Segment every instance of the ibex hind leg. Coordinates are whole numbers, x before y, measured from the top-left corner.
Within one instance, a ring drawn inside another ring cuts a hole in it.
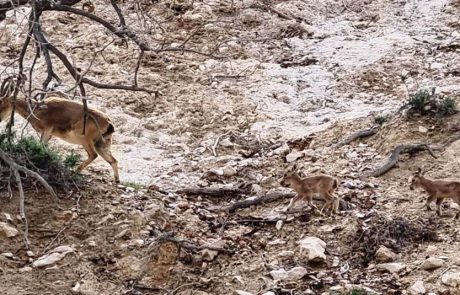
[[[118,162],[113,156],[111,152],[111,135],[107,136],[105,136],[105,137],[96,142],[95,147],[97,153],[105,160],[110,164],[113,170],[114,174],[114,179],[116,183],[119,183],[119,179]]]
[[[78,171],[81,171],[92,162],[96,159],[98,155],[95,148],[94,144],[92,142],[88,142],[88,143],[83,144],[83,146],[86,151],[88,155],[88,159],[81,163],[79,167],[78,166]]]

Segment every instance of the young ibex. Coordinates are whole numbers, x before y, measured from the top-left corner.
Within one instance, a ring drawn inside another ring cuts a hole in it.
[[[427,192],[429,196],[427,200],[426,205],[427,210],[431,210],[430,205],[436,199],[437,211],[438,216],[441,216],[441,208],[442,202],[444,198],[451,198],[455,202],[460,205],[460,181],[456,180],[446,180],[448,179],[440,180],[434,180],[424,177],[421,172],[419,167],[417,171],[412,175],[410,181],[410,189],[413,190],[418,187],[420,187]],[[454,218],[458,219],[460,215],[458,211]]]
[[[297,172],[297,166],[295,165],[292,171],[286,172],[281,182],[282,186],[293,188],[297,194],[290,202],[285,211],[288,211],[299,199],[305,199],[308,201],[309,205],[316,209],[312,202],[313,196],[314,194],[318,194],[325,202],[319,213],[322,213],[324,209],[328,208],[332,209],[330,213],[338,213],[339,203],[338,197],[334,195],[334,193],[338,187],[339,181],[334,177],[323,174],[302,178],[301,178]]]
[[[17,99],[14,103],[10,97],[5,97],[0,100],[0,121],[9,118],[13,109],[13,102],[15,105],[15,112],[26,119],[36,131],[40,133],[42,142],[46,144],[54,136],[73,144],[82,145],[88,154],[88,159],[79,165],[78,170],[81,171],[95,159],[97,158],[98,154],[110,164],[114,172],[115,182],[119,182],[118,166],[117,161],[111,154],[112,135],[115,131],[109,117],[102,112],[92,109],[88,109],[85,133],[83,135],[84,115],[84,110],[82,104],[62,98],[54,97],[46,98],[43,104],[39,106],[31,113],[28,103],[24,100]]]

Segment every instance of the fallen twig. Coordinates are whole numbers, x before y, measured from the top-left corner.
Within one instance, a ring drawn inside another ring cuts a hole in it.
[[[251,206],[272,202],[286,198],[291,198],[295,196],[297,194],[293,193],[289,193],[275,192],[274,193],[270,193],[263,196],[244,200],[236,202],[228,206],[223,208],[223,210],[228,211],[226,212],[232,213],[239,209],[247,208]]]
[[[399,160],[400,153],[414,153],[427,150],[433,158],[438,158],[434,154],[432,148],[426,144],[409,144],[405,145],[403,144],[401,145],[397,145],[384,165],[365,175],[367,177],[379,177],[387,172],[396,165]]]
[[[377,127],[371,127],[373,128],[369,128],[363,129],[353,133],[349,136],[343,140],[336,144],[336,147],[341,147],[349,144],[357,139],[368,137],[373,135],[377,133],[378,129]]]
[[[205,249],[222,252],[229,253],[234,253],[235,251],[227,249],[221,247],[217,247],[204,245],[197,245],[191,241],[175,237],[173,233],[162,233],[164,234],[160,234],[154,241],[153,240],[149,247],[155,246],[166,242],[170,242],[174,243],[183,248],[188,249],[194,251],[199,251]]]
[[[187,188],[179,190],[175,192],[179,194],[194,195],[205,195],[213,197],[224,197],[242,195],[249,193],[249,189],[247,188]]]

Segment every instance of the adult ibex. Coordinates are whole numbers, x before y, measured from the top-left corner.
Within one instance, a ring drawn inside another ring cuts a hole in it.
[[[112,135],[115,130],[110,118],[106,114],[94,109],[88,109],[85,130],[83,135],[84,117],[84,109],[82,104],[62,98],[56,97],[49,97],[32,112],[28,104],[25,100],[18,99],[14,100],[7,95],[0,100],[0,121],[10,117],[14,102],[15,108],[15,112],[27,120],[36,131],[41,134],[41,139],[44,144],[48,143],[52,136],[60,138],[70,143],[80,145],[85,149],[88,154],[88,159],[79,165],[78,170],[81,171],[95,159],[99,155],[107,161],[111,166],[114,172],[115,182],[119,182],[118,165],[117,160],[112,156],[111,151]]]

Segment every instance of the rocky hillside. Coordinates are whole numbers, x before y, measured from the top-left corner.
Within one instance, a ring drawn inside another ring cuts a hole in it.
[[[139,83],[160,91],[158,98],[141,92],[89,89],[90,106],[106,111],[115,122],[114,154],[119,160],[122,185],[110,184],[111,168],[99,159],[84,172],[85,180],[81,187],[60,193],[60,207],[40,189],[27,191],[30,251],[23,248],[16,194],[12,199],[7,191],[0,193],[0,272],[2,279],[0,294],[265,294],[460,294],[460,274],[458,221],[451,221],[457,207],[445,200],[443,218],[422,208],[427,197],[421,190],[409,191],[408,178],[419,167],[433,178],[458,177],[458,142],[443,145],[457,134],[459,114],[443,118],[411,116],[400,109],[418,89],[436,87],[436,92],[457,99],[460,88],[460,6],[458,1],[259,1],[157,1],[120,4],[129,24],[150,44],[188,50],[146,53],[139,68]],[[130,82],[139,51],[133,44],[125,45],[95,23],[69,13],[48,12],[43,15],[43,28],[51,41],[68,54],[81,69],[88,69],[89,77],[113,83]],[[300,203],[288,213],[282,212],[293,192],[278,183],[285,170],[296,162],[305,174],[322,171],[340,178],[338,194],[343,200],[339,215],[322,216]],[[20,50],[24,35],[22,25],[28,9],[23,7],[0,24],[0,79],[12,72],[8,67]],[[425,151],[401,155],[396,167],[378,178],[365,175],[384,164],[396,145],[429,144],[437,158]],[[107,1],[95,1],[95,14],[116,23],[116,15]],[[342,145],[336,145],[356,131],[376,126],[374,135]],[[55,140],[50,145],[66,153],[72,150],[85,154],[77,148]],[[64,90],[73,87],[71,79],[59,86]],[[64,69],[56,62],[56,71],[65,78]],[[244,201],[256,200],[257,204],[246,208]],[[88,58],[104,47],[104,53]],[[45,69],[41,59],[36,67]]]

